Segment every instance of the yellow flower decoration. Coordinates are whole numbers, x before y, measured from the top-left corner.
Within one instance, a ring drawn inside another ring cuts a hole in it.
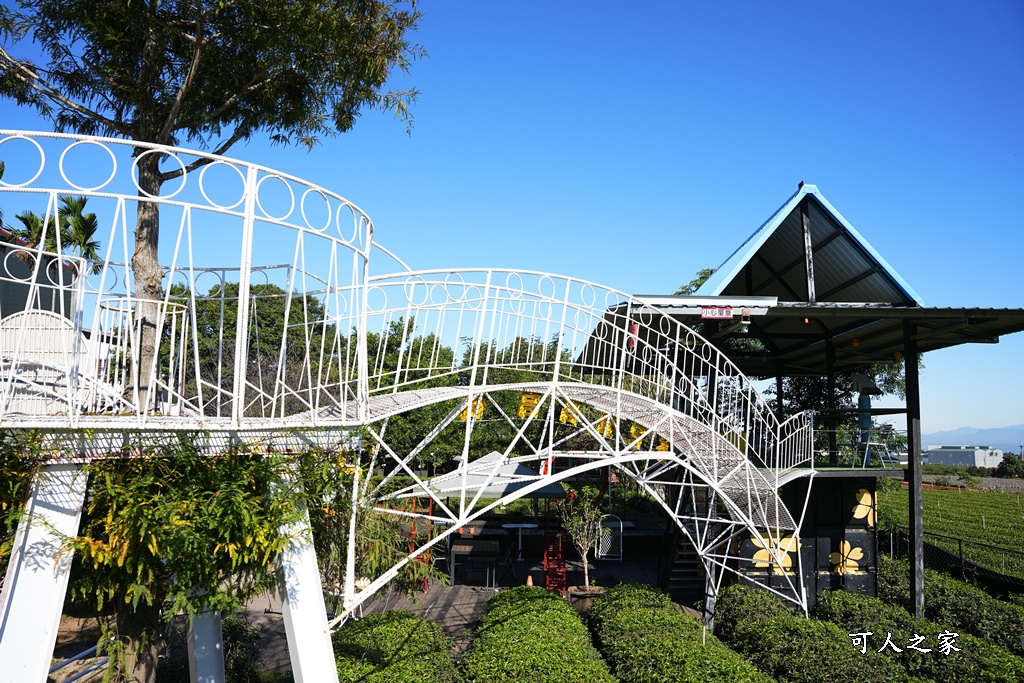
[[[849,541],[845,540],[841,542],[839,551],[830,553],[829,560],[834,566],[833,571],[839,575],[843,575],[857,573],[859,569],[858,560],[863,559],[864,555],[863,550],[858,547],[852,547]]]
[[[776,538],[768,533],[765,537],[768,545],[756,536],[751,537],[752,543],[762,549],[756,551],[753,556],[754,566],[760,568],[765,568],[771,566],[774,574],[781,575],[792,573],[793,561],[789,554],[799,549],[800,542],[792,536],[785,536],[780,539]]]
[[[865,489],[861,489],[857,492],[856,497],[858,502],[855,506],[853,512],[854,519],[866,519],[867,524],[870,528],[875,526],[875,503],[873,493]]]

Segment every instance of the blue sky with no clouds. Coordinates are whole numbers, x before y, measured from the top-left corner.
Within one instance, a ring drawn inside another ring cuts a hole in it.
[[[539,2],[450,2],[421,2],[423,17],[417,39],[429,53],[399,85],[421,89],[412,136],[387,115],[366,112],[352,133],[328,140],[312,153],[253,142],[230,153],[309,179],[353,200],[374,218],[377,240],[403,257],[413,268],[494,266],[553,271],[637,293],[670,293],[704,267],[718,265],[805,181],[814,184],[931,306],[1024,307],[1024,6],[1019,0],[839,3]],[[972,345],[926,355],[923,379],[923,431],[1024,424],[1024,333],[991,345]],[[40,128],[35,116],[0,102],[0,127]]]

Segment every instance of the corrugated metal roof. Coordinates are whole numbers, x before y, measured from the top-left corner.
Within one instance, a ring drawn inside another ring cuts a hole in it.
[[[923,302],[909,285],[825,198],[814,185],[804,184],[722,264],[695,294],[701,296],[776,296],[782,302],[810,302],[806,273],[801,206],[806,205],[810,228],[816,302],[874,302],[905,306],[922,306]]]

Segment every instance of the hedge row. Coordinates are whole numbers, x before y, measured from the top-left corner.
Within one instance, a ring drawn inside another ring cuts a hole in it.
[[[818,618],[831,621],[851,633],[871,632],[868,647],[878,649],[884,645],[887,634],[892,634],[892,642],[904,651],[898,654],[887,647],[885,654],[897,660],[910,675],[926,680],[952,683],[982,681],[1024,681],[1024,660],[999,646],[960,630],[955,625],[925,619],[917,620],[907,611],[898,605],[876,598],[839,591],[828,591],[819,595],[815,614]],[[945,632],[957,633],[952,645],[961,649],[944,654],[939,650],[938,635]],[[927,654],[907,647],[913,636],[925,636],[923,641],[913,641],[918,647],[932,650]]]
[[[347,624],[334,633],[333,642],[340,682],[357,681],[368,683],[409,683],[423,681],[453,683],[460,680],[451,652],[452,643],[444,634],[440,626],[404,611],[390,611],[369,615],[362,619]]]
[[[703,632],[703,626],[699,620],[681,611],[667,595],[647,585],[620,585],[595,598],[590,608],[589,618],[601,651],[618,679],[627,683],[677,683],[731,681],[754,683],[771,683],[771,679],[738,654],[724,645],[712,634]]]
[[[463,672],[467,681],[481,683],[515,681],[519,683],[556,681],[570,683],[597,683],[614,681],[605,663],[591,642],[589,633],[570,604],[559,596],[540,587],[521,586],[497,594],[488,601],[488,607],[479,627],[475,630],[469,649],[462,661]]]
[[[971,634],[991,643],[998,645],[1016,654],[1021,654],[1021,638],[1024,633],[1024,607],[994,598],[982,590],[937,571],[925,569],[925,617],[933,621]],[[907,561],[880,556],[878,567],[878,597],[887,602],[898,604],[910,611],[909,565]]]
[[[717,636],[752,662],[763,672],[780,681],[791,683],[818,683],[822,681],[876,681],[902,682],[912,680],[902,666],[893,658],[870,649],[863,654],[853,647],[849,634],[835,624],[814,619],[808,619],[791,611],[779,599],[764,591],[738,585],[723,590],[716,601],[715,632]]]

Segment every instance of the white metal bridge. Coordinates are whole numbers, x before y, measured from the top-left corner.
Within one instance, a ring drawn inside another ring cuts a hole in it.
[[[0,246],[0,419],[4,429],[41,429],[51,442],[55,463],[73,464],[109,456],[123,433],[205,432],[213,449],[231,439],[257,440],[272,448],[314,443],[350,444],[360,434],[353,500],[391,515],[429,518],[437,532],[391,570],[357,584],[353,549],[343,584],[344,618],[393,578],[402,566],[489,510],[551,484],[608,466],[635,480],[692,542],[707,569],[709,597],[741,565],[740,540],[752,538],[783,568],[797,546],[800,522],[778,497],[781,484],[813,473],[810,415],[779,421],[749,381],[703,336],[620,292],[572,278],[538,272],[482,269],[414,271],[375,241],[372,221],[354,204],[330,191],[257,165],[191,151],[77,136],[0,131],[0,159],[7,163],[0,194],[5,226],[19,226],[14,214],[30,209],[43,219],[44,234],[8,233]],[[140,201],[160,205],[160,298],[143,299],[132,271],[135,217]],[[86,211],[97,217],[98,259],[85,259],[71,238],[55,229],[66,196],[88,197]],[[160,197],[140,196],[134,165],[149,153],[161,156],[161,170],[171,174]],[[497,501],[483,498],[486,487],[510,461],[531,468],[513,493]],[[451,472],[434,480],[418,475],[416,463],[438,445],[445,433]],[[421,434],[398,433],[394,417],[419,411],[434,416]],[[800,568],[783,573],[783,596],[807,609]],[[482,429],[505,435],[496,458],[478,450]],[[8,617],[15,606],[13,557],[2,603]],[[302,676],[296,657],[316,658],[292,642],[293,668]],[[406,505],[410,498],[433,501],[428,514]],[[3,631],[0,650],[15,637]],[[698,492],[708,505],[691,505]]]

